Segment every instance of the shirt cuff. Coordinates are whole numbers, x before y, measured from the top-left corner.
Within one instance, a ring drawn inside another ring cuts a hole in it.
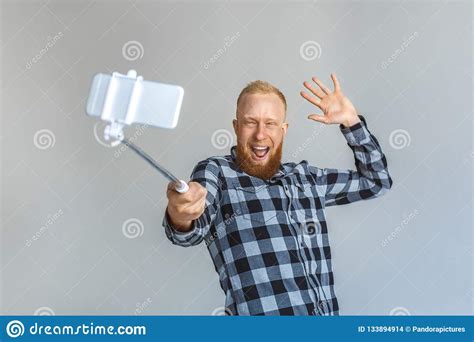
[[[367,128],[365,119],[362,115],[358,115],[361,121],[349,127],[344,127],[341,123],[339,126],[340,129],[347,141],[351,145],[360,145],[371,139],[370,138],[370,133]]]

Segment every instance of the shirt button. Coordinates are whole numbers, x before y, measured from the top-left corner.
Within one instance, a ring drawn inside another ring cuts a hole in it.
[[[323,314],[327,312],[328,312],[328,307],[326,301],[319,301],[318,305],[321,310]]]

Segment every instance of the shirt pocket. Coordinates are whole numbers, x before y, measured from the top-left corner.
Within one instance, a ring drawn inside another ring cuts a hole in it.
[[[321,200],[318,195],[316,186],[308,182],[304,182],[302,183],[295,183],[295,192],[293,197],[294,217],[298,224],[301,232],[305,237],[313,237],[316,235],[321,233],[322,228],[320,222],[322,218],[322,209]]]
[[[239,215],[244,219],[252,222],[267,223],[272,220],[277,216],[277,211],[275,210],[275,206],[272,200],[268,184],[257,184],[249,186],[244,186],[237,180],[233,181],[233,185],[238,201],[237,206],[239,211]]]
[[[296,201],[299,208],[303,209],[312,210],[312,214],[315,214],[316,211],[324,210],[323,206],[322,199],[319,195],[319,191],[318,186],[308,182],[298,183],[300,182],[296,183],[296,191],[293,197]]]

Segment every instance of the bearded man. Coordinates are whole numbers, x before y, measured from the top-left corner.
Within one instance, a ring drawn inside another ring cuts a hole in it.
[[[311,165],[306,161],[281,163],[283,143],[288,127],[286,117],[287,105],[285,97],[275,86],[263,81],[255,81],[247,85],[239,95],[233,127],[237,138],[237,145],[232,147],[229,155],[211,157],[198,163],[191,174],[188,192],[181,194],[174,191],[174,184],[170,183],[167,190],[168,203],[163,222],[167,238],[174,244],[185,247],[193,246],[205,241],[219,278],[220,285],[225,294],[225,312],[229,315],[339,315],[339,305],[335,292],[325,208],[381,196],[391,188],[392,181],[387,168],[387,161],[375,136],[368,130],[365,118],[358,114],[353,104],[342,92],[335,74],[330,74],[335,88],[333,92],[316,77],[303,84],[311,94],[301,90],[301,96],[321,110],[322,114],[310,114],[308,119],[328,125],[337,124],[355,158],[355,170],[324,168]]]

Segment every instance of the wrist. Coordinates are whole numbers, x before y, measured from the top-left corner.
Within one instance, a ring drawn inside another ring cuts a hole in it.
[[[351,117],[345,120],[342,124],[345,128],[348,128],[360,122],[361,121],[358,115],[356,113],[355,115],[351,115]]]
[[[190,231],[193,225],[193,221],[176,221],[176,222],[171,219],[170,222],[171,226],[176,230],[182,232],[186,232]]]
[[[173,214],[172,209],[170,212],[169,207],[165,210],[168,216],[168,220],[171,226],[177,230],[180,231],[185,232],[190,230],[192,226],[192,220],[183,220],[178,218],[176,214]]]

